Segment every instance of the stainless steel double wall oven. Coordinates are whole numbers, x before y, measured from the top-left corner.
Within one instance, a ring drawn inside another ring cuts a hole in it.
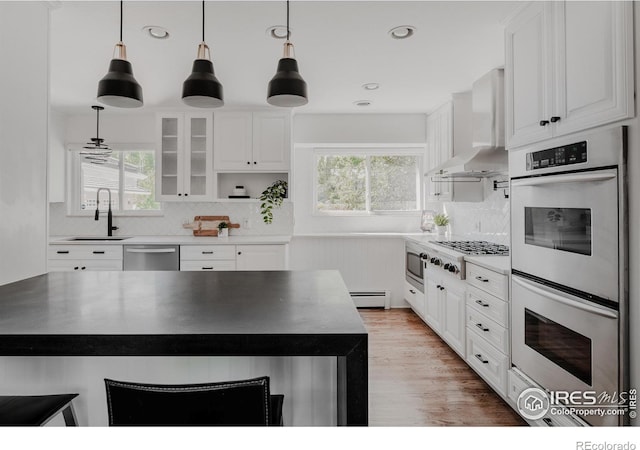
[[[626,127],[616,128],[549,141],[510,153],[511,197],[512,304],[512,364],[547,390],[592,391],[616,394],[628,387],[627,293],[627,228],[625,183]],[[592,425],[622,425],[621,418],[615,416],[581,417]]]

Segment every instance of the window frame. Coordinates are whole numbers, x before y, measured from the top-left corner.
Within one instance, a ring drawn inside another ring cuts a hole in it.
[[[96,212],[92,209],[80,210],[80,188],[81,158],[79,153],[82,149],[84,144],[68,144],[66,155],[67,163],[66,190],[67,216],[76,217],[93,217]],[[110,148],[115,152],[129,152],[142,151],[153,152],[157,158],[157,154],[155,144],[149,143],[113,144],[109,143]],[[112,210],[113,216],[129,217],[164,216],[164,203],[160,201],[156,201],[160,204],[160,209],[156,210]],[[124,182],[124,178],[120,177],[119,182],[120,189],[122,190]],[[106,193],[101,193],[101,200],[105,200],[107,195]],[[121,162],[119,170],[122,170],[122,159]]]
[[[313,148],[312,207],[312,216],[319,217],[364,217],[387,216],[420,216],[424,202],[425,191],[423,180],[423,176],[426,146],[407,147],[389,146],[389,147],[373,144],[369,146],[364,145],[333,147],[317,147]],[[365,202],[366,211],[322,211],[317,208],[318,182],[317,160],[321,156],[364,156],[367,176],[365,182],[366,195]],[[400,211],[388,210],[371,210],[370,185],[370,156],[417,156],[416,171],[416,185],[417,189],[416,210],[404,210]]]

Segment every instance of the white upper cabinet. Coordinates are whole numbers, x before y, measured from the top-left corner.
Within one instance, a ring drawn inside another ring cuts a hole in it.
[[[435,168],[449,159],[453,156],[453,102],[447,102],[427,117],[427,172]],[[427,179],[426,188],[428,201],[450,201],[452,190],[450,181],[442,180],[427,174]]]
[[[289,113],[255,112],[226,112],[215,114],[214,123],[214,171],[259,171],[263,172],[278,171],[288,171],[290,163],[290,130],[291,122]]]
[[[506,28],[506,61],[505,72],[506,94],[506,121],[507,147],[511,148],[629,118],[634,116],[633,57],[633,19],[631,2],[572,2],[531,2]]]
[[[208,113],[174,113],[170,114],[158,114],[157,119],[156,191],[156,198],[160,201],[208,201],[213,199],[213,176],[211,166],[213,145],[212,124],[212,115]]]

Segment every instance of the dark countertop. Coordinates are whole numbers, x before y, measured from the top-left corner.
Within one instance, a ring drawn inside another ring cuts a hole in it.
[[[204,334],[367,334],[341,277],[337,271],[209,272],[168,272],[110,272],[50,273],[6,285],[0,287],[0,335],[27,334],[49,335]]]

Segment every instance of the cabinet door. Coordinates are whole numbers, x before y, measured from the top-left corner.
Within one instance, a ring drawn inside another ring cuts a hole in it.
[[[183,163],[181,156],[183,152],[183,133],[184,125],[183,115],[157,115],[156,180],[156,198],[160,201],[168,201],[175,200],[185,192],[182,185]]]
[[[425,281],[425,321],[432,329],[438,333],[440,333],[441,329],[440,295],[439,280],[426,276]]]
[[[505,59],[505,98],[506,144],[508,148],[514,147],[548,138],[552,136],[552,127],[550,123],[541,125],[541,120],[550,120],[553,93],[551,88],[552,62],[551,44],[553,39],[550,21],[552,10],[551,2],[532,2],[505,29],[506,54]]]
[[[197,201],[213,200],[213,194],[212,151],[212,114],[192,113],[185,114],[183,168],[184,200]]]
[[[289,114],[277,113],[253,113],[253,158],[252,165],[254,170],[267,171],[289,171],[289,165],[291,148],[290,143],[290,118]]]
[[[49,272],[67,272],[98,271],[122,271],[123,267],[122,260],[48,260],[48,266]]]
[[[455,282],[446,282],[445,289],[441,291],[442,313],[441,334],[444,340],[458,353],[464,358],[465,354],[466,326],[465,303],[464,287]]]
[[[252,148],[253,144],[252,135],[252,113],[248,112],[233,112],[231,113],[215,113],[214,118],[214,170],[219,171],[241,171],[252,170],[253,163]]]
[[[554,2],[556,47],[555,56],[556,103],[553,114],[560,119],[555,124],[556,135],[567,134],[634,116],[633,82],[633,2],[603,1],[571,2]]]
[[[286,270],[288,265],[287,250],[287,245],[237,245],[236,268],[238,271],[249,270]]]

